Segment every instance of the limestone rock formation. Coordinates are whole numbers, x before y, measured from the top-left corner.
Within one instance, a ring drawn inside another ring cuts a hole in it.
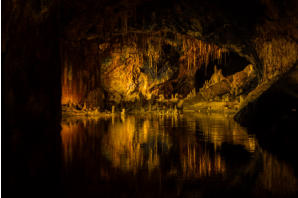
[[[171,98],[171,94],[179,94],[186,97],[195,86],[195,73],[211,70],[214,64],[221,65],[224,61],[223,54],[231,51],[246,59],[253,66],[257,78],[247,77],[241,72],[237,74],[227,76],[228,80],[214,85],[204,96],[208,99],[227,93],[235,95],[252,93],[257,84],[270,83],[287,73],[297,62],[297,18],[296,14],[297,3],[290,1],[287,5],[276,0],[262,1],[247,1],[240,3],[236,1],[221,2],[215,0],[210,2],[202,0],[196,2],[186,1],[182,2],[176,1],[163,3],[163,6],[157,6],[158,1],[149,1],[145,3],[141,1],[120,1],[112,5],[105,1],[91,5],[78,1],[71,6],[64,6],[65,15],[62,47],[63,51],[74,51],[64,55],[63,60],[70,60],[63,63],[62,76],[71,71],[73,80],[69,81],[61,80],[68,83],[62,85],[62,103],[85,103],[90,91],[99,90],[101,95],[95,98],[100,101],[86,102],[91,105],[113,102],[118,104],[127,101],[155,98],[162,94],[166,98]],[[79,17],[72,17],[82,8],[89,11],[84,13]],[[254,97],[246,97],[244,104],[256,98]],[[84,54],[84,57],[79,58],[78,54]],[[224,68],[222,73],[226,73]],[[259,94],[251,94],[255,96]]]
[[[211,77],[211,79],[206,81],[204,85],[200,90],[199,92],[206,100],[215,99],[216,97],[220,97],[225,94],[229,94],[234,97],[243,94],[247,93],[253,89],[252,84],[253,86],[253,83],[256,79],[256,73],[253,69],[253,65],[248,65],[243,71],[235,73],[235,74],[225,77],[222,75],[221,70],[217,70],[215,66],[214,74]]]

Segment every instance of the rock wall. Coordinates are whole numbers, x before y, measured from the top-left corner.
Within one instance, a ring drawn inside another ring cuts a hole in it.
[[[168,99],[177,93],[181,95],[186,96],[194,87],[194,76],[197,70],[208,65],[209,61],[217,60],[219,64],[222,60],[222,54],[225,50],[218,47],[190,37],[179,34],[174,35],[168,32],[161,32],[153,35],[141,33],[135,34],[129,34],[125,36],[115,36],[103,43],[99,43],[95,40],[80,42],[64,42],[62,49],[63,53],[62,84],[62,104],[82,104],[87,103],[87,106],[99,106],[104,107],[103,103],[113,102],[114,103],[129,102],[142,99],[150,100],[152,97],[156,98],[162,95]]]
[[[101,73],[101,69],[99,66],[100,61],[98,54],[98,46],[96,42],[70,42],[64,41],[61,45],[60,49],[62,54],[62,69],[61,67],[62,77],[61,81],[62,87],[62,93],[61,104],[81,104],[88,103],[88,105],[102,107],[104,100],[104,96],[100,81]]]
[[[24,115],[45,121],[59,120],[59,107],[61,91],[60,82],[62,86],[62,104],[73,103],[82,105],[86,102],[89,106],[102,106],[109,101],[130,100],[137,99],[141,95],[149,99],[153,92],[156,96],[162,94],[169,98],[173,94],[178,93],[184,96],[193,88],[192,77],[197,69],[207,65],[210,60],[219,59],[222,53],[222,49],[232,51],[245,58],[254,66],[258,76],[258,82],[261,87],[270,87],[274,80],[279,78],[292,68],[297,62],[297,1],[291,0],[285,3],[277,0],[249,1],[239,2],[235,0],[224,2],[218,0],[184,1],[166,1],[162,3],[154,0],[144,1],[139,0],[114,2],[89,0],[85,1],[77,0],[73,1],[53,2],[37,0],[33,0],[25,3],[19,1],[5,2],[4,21],[2,49],[6,87],[4,102],[7,109],[5,116],[10,126],[21,121]],[[256,99],[262,92],[256,90],[249,94],[246,104]],[[111,72],[111,59],[118,69],[118,73]],[[62,72],[62,80],[57,80]],[[119,73],[125,75],[123,81]],[[121,87],[115,90],[114,84]],[[137,56],[132,54],[137,52]],[[159,75],[154,76],[154,72]]]
[[[100,97],[90,97],[100,99],[104,94],[104,101],[118,102],[124,100],[133,100],[139,98],[141,93],[146,98],[150,98],[152,94],[157,95],[163,94],[167,98],[176,93],[186,96],[194,86],[193,75],[199,66],[208,65],[209,61],[219,56],[222,52],[211,54],[206,50],[210,54],[206,56],[200,53],[199,43],[206,43],[210,46],[216,45],[220,49],[231,51],[244,58],[253,65],[258,77],[257,84],[270,84],[275,77],[279,78],[292,68],[297,60],[297,16],[296,11],[297,1],[281,2],[276,0],[252,1],[239,2],[235,0],[224,2],[216,0],[208,1],[203,0],[195,2],[187,1],[167,1],[162,3],[155,1],[129,1],[131,2],[121,1],[110,4],[108,2],[94,3],[92,7],[79,1],[70,8],[68,6],[64,7],[65,15],[64,37],[71,41],[82,42],[95,42],[106,50],[99,52],[100,60],[99,66],[104,65],[100,77],[96,76],[95,81],[100,82],[100,91],[87,88],[94,93],[99,92]],[[153,78],[145,72],[152,67],[163,77]],[[167,57],[170,53],[163,50],[164,42],[178,54]],[[75,102],[85,102],[88,95],[80,93],[80,97]],[[256,99],[259,95],[252,92],[245,103]],[[180,57],[177,63],[167,63],[166,60],[176,60],[176,55]],[[183,44],[179,45],[177,37],[185,37]],[[113,61],[114,67],[120,69],[111,71],[112,65],[109,61]],[[81,13],[80,17],[72,17],[72,13]],[[145,64],[149,65],[149,69],[143,68]],[[173,75],[179,70],[179,76]],[[78,11],[82,8],[89,11]],[[137,52],[139,55],[129,55]],[[121,86],[116,89],[115,85]]]

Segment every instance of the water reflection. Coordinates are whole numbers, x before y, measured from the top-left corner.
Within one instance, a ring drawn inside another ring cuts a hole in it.
[[[110,125],[108,129],[108,133],[103,136],[102,147],[103,153],[112,163],[113,167],[118,168],[124,171],[131,171],[135,174],[139,169],[148,169],[150,173],[150,171],[154,169],[159,167],[160,156],[170,150],[172,141],[169,135],[165,130],[160,128],[157,120],[153,121],[148,119],[138,119],[134,116],[127,116],[124,121],[123,119],[120,121],[118,120]]]
[[[79,169],[81,173],[80,177],[93,182],[94,188],[98,190],[97,186],[99,181],[109,182],[120,181],[122,176],[126,180],[134,180],[140,176],[145,184],[149,182],[161,181],[175,180],[178,189],[182,181],[204,181],[216,177],[217,181],[230,188],[239,188],[243,185],[253,184],[248,191],[254,195],[268,192],[278,194],[286,193],[291,195],[297,192],[297,180],[290,167],[259,147],[255,136],[248,134],[245,129],[231,119],[218,115],[207,116],[200,114],[187,114],[182,116],[130,115],[125,117],[117,116],[109,118],[95,119],[80,118],[76,119],[64,119],[62,123],[62,130],[61,135],[63,144],[64,158],[66,169],[71,172],[69,177],[73,177]],[[196,187],[195,191],[202,191],[200,187]]]
[[[243,145],[248,152],[254,152],[256,148],[256,138],[252,135],[248,135],[246,129],[242,127],[231,118],[227,118],[222,115],[218,114],[214,114],[211,116],[207,116],[203,114],[196,114],[192,115],[188,115],[186,119],[191,120],[194,122],[197,121],[196,124],[198,124],[200,129],[204,134],[203,138],[210,142],[214,144],[215,149],[221,147],[223,143],[227,143],[239,145]]]
[[[273,193],[281,195],[286,194],[290,194],[293,192],[297,192],[297,188],[298,183],[297,182],[297,178],[293,176],[293,169],[286,164],[285,162],[281,161],[280,162],[277,158],[270,154],[266,151],[262,151],[263,157],[263,168],[261,173],[259,176],[258,181],[259,179],[259,184],[265,189]]]

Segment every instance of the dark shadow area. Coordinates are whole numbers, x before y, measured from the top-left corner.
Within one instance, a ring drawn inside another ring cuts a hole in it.
[[[284,77],[264,93],[255,101],[251,103],[239,113],[236,115],[235,119],[248,128],[250,133],[256,134],[259,141],[260,145],[277,156],[281,159],[291,162],[295,170],[295,174],[298,175],[298,159],[292,156],[298,154],[297,140],[298,136],[298,123],[297,125],[298,115],[297,111],[298,105],[298,101],[296,96],[291,93],[293,92],[288,83],[287,77]]]
[[[60,128],[61,114],[61,72],[59,42],[59,11],[55,5],[50,4],[47,15],[38,19],[40,13],[47,5],[43,4],[39,1],[18,2],[2,1],[2,28],[1,37],[2,43],[1,50],[2,60],[1,64],[2,76],[2,127],[1,125],[2,149],[1,155],[2,161],[1,165],[2,171],[2,197],[54,197],[60,192],[61,148]],[[41,1],[45,3],[49,1]]]

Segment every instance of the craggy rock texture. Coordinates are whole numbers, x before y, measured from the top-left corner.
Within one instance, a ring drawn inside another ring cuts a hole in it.
[[[8,17],[3,24],[3,52],[7,86],[5,86],[5,103],[8,109],[15,109],[7,114],[9,122],[19,116],[18,111],[28,112],[39,119],[41,114],[48,121],[55,117],[59,110],[57,106],[60,94],[60,87],[58,80],[62,72],[62,103],[86,103],[91,106],[103,106],[108,101],[134,100],[141,97],[150,98],[152,94],[168,97],[176,93],[186,96],[194,87],[194,76],[197,70],[206,67],[210,61],[219,61],[218,66],[220,68],[223,52],[232,51],[245,58],[252,64],[258,75],[259,87],[269,87],[277,79],[292,68],[297,62],[297,1],[282,2],[277,0],[249,1],[235,1],[203,0],[194,2],[190,1],[138,1],[96,1],[92,0],[84,1],[77,0],[73,1],[52,2],[35,0],[25,3],[17,1],[4,3],[4,17]],[[246,104],[256,99],[261,94],[255,94],[253,89],[248,95]],[[15,79],[25,83],[13,83]],[[114,85],[120,86],[116,90]],[[20,58],[16,57],[18,53]]]
[[[214,72],[209,81],[207,80],[204,85],[200,90],[200,94],[207,100],[213,99],[219,96],[221,96],[225,94],[229,94],[235,97],[236,96],[243,95],[248,92],[251,91],[255,80],[256,80],[256,75],[252,65],[248,65],[243,71],[235,73],[235,74],[225,77],[222,74],[222,70],[217,70],[215,67]]]
[[[275,131],[281,128],[286,128],[283,130],[296,131],[297,125],[295,120],[298,120],[297,111],[298,106],[297,97],[297,91],[298,87],[297,80],[293,80],[293,77],[297,75],[297,67],[295,67],[287,74],[280,79],[274,79],[274,84],[269,87],[264,87],[260,86],[256,88],[254,92],[256,92],[260,95],[258,98],[247,104],[237,113],[235,117],[237,121],[241,122],[245,126],[253,128],[265,128],[271,124]]]
[[[112,4],[107,2],[93,3],[92,8],[78,0],[71,8],[67,6],[63,8],[65,12],[64,21],[64,39],[75,44],[77,49],[85,48],[85,53],[96,54],[85,63],[80,64],[81,69],[77,70],[73,66],[74,84],[69,83],[63,86],[62,97],[64,103],[78,103],[83,104],[86,100],[87,105],[110,102],[119,103],[123,101],[133,101],[142,98],[148,99],[163,95],[168,98],[177,93],[184,97],[195,87],[195,72],[202,72],[210,61],[218,60],[217,66],[221,68],[222,58],[222,53],[229,51],[234,52],[243,57],[252,64],[257,74],[257,83],[264,91],[267,84],[272,84],[274,79],[279,78],[292,68],[297,61],[297,3],[293,1],[283,2],[275,0],[259,1],[213,1],[166,1],[161,3],[156,1],[129,1],[119,1]],[[254,94],[253,86],[246,94],[244,106],[257,98],[261,94]],[[88,70],[92,72],[85,79],[83,70]],[[68,59],[76,60],[76,54],[69,54]],[[73,13],[79,12],[80,7],[80,17],[72,17]],[[92,91],[92,96],[87,102],[88,92]],[[89,43],[94,47],[85,47],[85,43]],[[207,44],[206,50],[199,43]],[[208,49],[209,44],[216,51]],[[202,55],[201,50],[207,53]],[[219,47],[214,48],[213,44]],[[82,84],[73,85],[79,82]],[[65,48],[71,46],[67,44]],[[210,65],[212,70],[214,65]]]
[[[177,93],[184,98],[196,85],[195,73],[210,73],[215,64],[225,73],[223,53],[232,52],[246,59],[254,68],[258,77],[258,89],[250,90],[240,110],[250,102],[255,100],[278,79],[297,64],[298,51],[297,42],[298,33],[297,26],[297,1],[292,0],[285,2],[276,0],[250,1],[238,1],[202,0],[194,2],[190,1],[165,1],[161,2],[153,0],[143,1],[139,0],[129,1],[124,0],[114,1],[77,0],[71,1],[45,1],[35,0],[24,3],[20,1],[4,2],[2,45],[4,80],[4,101],[6,122],[11,126],[21,121],[24,116],[39,119],[43,122],[59,122],[60,96],[62,90],[61,104],[70,103],[105,108],[109,102],[134,101],[142,98],[149,99],[163,95],[168,99]],[[204,79],[204,75],[196,75]],[[240,70],[227,68],[239,72]],[[233,64],[232,68],[239,67]]]
[[[65,51],[64,56],[65,61],[63,61],[64,66],[62,80],[62,104],[82,104],[86,102],[88,106],[93,106],[99,103],[93,101],[108,101],[116,103],[139,100],[142,98],[149,100],[153,97],[159,97],[159,95],[169,98],[177,93],[186,96],[194,86],[194,76],[197,70],[203,66],[206,67],[210,61],[217,61],[219,64],[223,59],[222,54],[225,50],[213,45],[179,34],[172,34],[168,32],[160,32],[155,35],[145,34],[129,34],[124,37],[114,37],[112,41],[99,44],[94,41],[89,41],[84,45],[79,43],[72,45],[65,42],[63,50]],[[94,97],[90,97],[90,92],[94,92]]]

